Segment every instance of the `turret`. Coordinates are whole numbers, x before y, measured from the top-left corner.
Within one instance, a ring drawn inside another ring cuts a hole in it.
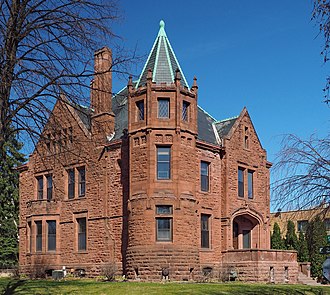
[[[195,181],[196,183],[196,168],[197,106],[197,85],[190,89],[167,37],[164,29],[165,23],[161,20],[159,32],[140,76],[134,88],[130,79],[128,83],[128,130],[130,157],[129,235],[127,264],[129,277],[139,274],[143,278],[161,279],[159,267],[173,279],[182,279],[191,275],[191,271],[198,265],[199,256],[198,229],[197,207]],[[160,265],[158,259],[149,258],[159,255],[163,256],[169,250],[173,254]],[[175,277],[176,268],[184,266],[181,277]],[[187,215],[190,221],[186,222]],[[188,259],[185,253],[189,253]]]

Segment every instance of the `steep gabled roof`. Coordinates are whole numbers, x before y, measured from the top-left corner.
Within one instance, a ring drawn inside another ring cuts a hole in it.
[[[225,119],[214,123],[214,125],[218,134],[220,138],[222,138],[226,137],[235,123],[238,117],[237,115],[236,117]]]
[[[91,119],[92,111],[90,108],[80,105],[75,105],[74,108],[75,111],[79,117],[82,122],[88,130],[91,130]]]
[[[145,85],[147,77],[147,73],[150,68],[152,71],[152,81],[158,84],[163,83],[173,83],[175,76],[175,71],[179,68],[182,78],[181,82],[183,86],[189,87],[181,68],[172,48],[168,39],[164,28],[165,24],[162,19],[160,22],[160,28],[156,39],[150,52],[147,60],[145,64],[135,87],[137,88],[141,86]]]
[[[198,112],[197,116],[198,122],[197,121],[198,133],[198,139],[199,139],[206,142],[214,144],[217,144],[216,136],[212,125],[217,121],[199,106],[198,107]]]

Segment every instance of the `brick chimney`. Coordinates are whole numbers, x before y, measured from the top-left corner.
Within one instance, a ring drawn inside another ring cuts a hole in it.
[[[92,134],[95,140],[101,144],[105,142],[113,134],[114,130],[114,115],[112,111],[112,54],[110,48],[104,47],[94,53],[94,73],[95,71],[94,79],[91,84],[91,108],[94,110],[92,118]]]
[[[92,83],[91,100],[91,106],[94,110],[95,114],[104,113],[111,113],[112,83],[112,73],[111,69],[112,63],[112,54],[110,48],[104,47],[94,53],[94,73],[95,71],[94,79]]]

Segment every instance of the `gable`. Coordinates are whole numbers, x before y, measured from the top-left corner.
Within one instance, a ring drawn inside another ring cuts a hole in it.
[[[53,142],[65,140],[70,136],[68,130],[71,129],[74,135],[80,133],[87,138],[91,138],[91,124],[90,120],[92,111],[88,108],[84,107],[78,105],[73,107],[69,103],[66,99],[62,97],[61,99],[57,100],[51,113],[41,133],[33,153],[35,153],[37,149],[40,153],[43,149],[44,142]]]

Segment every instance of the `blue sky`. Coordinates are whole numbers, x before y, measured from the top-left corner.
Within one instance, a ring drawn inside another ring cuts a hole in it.
[[[196,1],[148,0],[146,1],[120,1],[123,19],[113,27],[115,32],[122,37],[122,43],[127,49],[137,47],[137,53],[141,55],[148,54],[158,33],[160,19],[165,21],[165,30],[187,80],[191,86],[194,75],[198,78],[199,93],[198,104],[218,120],[238,115],[245,105],[248,109],[264,148],[268,151],[268,160],[273,161],[280,150],[280,142],[283,134],[293,133],[305,138],[313,133],[324,136],[329,128],[329,107],[323,103],[323,89],[329,65],[324,65],[321,55],[323,40],[318,34],[318,26],[311,20],[312,1],[291,0],[265,1],[212,0]],[[114,91],[119,90],[126,85],[127,81],[114,79]],[[140,63],[133,70],[133,74],[139,75],[144,63]]]

